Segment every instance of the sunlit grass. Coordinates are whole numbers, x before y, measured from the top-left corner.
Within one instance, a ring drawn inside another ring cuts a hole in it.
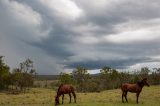
[[[122,103],[121,100],[121,90],[119,89],[115,89],[117,90],[109,90],[98,93],[77,93],[77,102],[76,104],[74,103],[69,104],[69,96],[67,95],[65,95],[64,104],[64,106],[137,106],[136,102],[136,98],[135,94],[129,93],[128,94],[128,99],[129,103]],[[0,105],[15,106],[54,106],[54,103],[55,91],[51,89],[46,89],[36,88],[32,88],[28,93],[24,94],[14,95],[2,93],[0,93]],[[142,92],[140,95],[139,102],[138,106],[160,106],[160,86],[153,86],[149,87],[144,87]],[[61,97],[60,99],[60,104],[61,102]],[[72,101],[73,103],[73,98]]]

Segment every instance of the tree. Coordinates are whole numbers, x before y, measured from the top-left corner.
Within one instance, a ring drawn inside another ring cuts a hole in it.
[[[86,84],[87,82],[90,77],[90,76],[86,69],[82,67],[77,67],[76,69],[72,71],[72,74],[73,78],[76,82],[78,86],[77,89],[82,92],[86,91]]]
[[[104,67],[100,70],[101,74],[107,74],[111,73],[111,72],[113,69],[109,67]]]
[[[121,72],[119,73],[120,79],[120,84],[122,84],[128,82],[129,82],[131,75],[130,76],[129,72]]]
[[[26,73],[34,74],[36,72],[34,68],[33,61],[32,60],[28,58],[28,60],[27,58],[24,62],[20,63],[20,70]]]
[[[140,76],[144,78],[145,77],[147,77],[150,71],[148,67],[142,67],[140,72]]]
[[[108,89],[110,85],[109,81],[110,82],[111,81],[110,76],[112,72],[113,69],[109,67],[104,67],[100,70],[100,74],[101,86],[102,89]]]
[[[156,84],[154,85],[160,84],[160,68],[154,68],[152,69],[156,71],[151,73],[153,74],[150,74],[153,76],[151,76],[154,84]]]
[[[7,81],[8,83],[8,78],[10,74],[9,70],[10,70],[9,66],[4,63],[3,56],[0,56],[0,89],[3,89],[8,88],[8,84]]]
[[[152,69],[156,71],[156,73],[160,74],[160,68],[154,68]]]
[[[70,74],[66,74],[68,73],[61,72],[59,76],[59,83],[62,84],[74,84],[75,82],[72,75]]]
[[[28,89],[32,86],[34,81],[33,75],[36,73],[36,69],[35,71],[33,64],[33,61],[29,59],[26,59],[24,62],[20,63],[20,67],[13,70],[12,76],[13,82],[14,80],[13,84],[16,86],[16,90],[19,86],[20,90],[25,92],[27,87]]]

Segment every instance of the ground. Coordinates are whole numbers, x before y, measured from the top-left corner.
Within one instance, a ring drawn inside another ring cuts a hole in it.
[[[108,90],[98,93],[77,93],[77,102],[76,104],[74,103],[69,104],[69,96],[67,95],[65,95],[64,105],[62,106],[137,106],[136,102],[136,98],[135,94],[131,93],[128,93],[128,99],[129,103],[122,103],[121,100],[121,91],[120,89],[116,89],[114,90]],[[3,106],[5,105],[10,106],[54,106],[54,103],[55,91],[51,89],[33,88],[28,93],[24,94],[13,95],[4,93],[0,93],[0,106],[2,105]],[[142,92],[140,95],[139,102],[138,106],[160,106],[160,86],[153,86],[149,87],[144,87]],[[60,99],[60,104],[61,102],[61,97]]]

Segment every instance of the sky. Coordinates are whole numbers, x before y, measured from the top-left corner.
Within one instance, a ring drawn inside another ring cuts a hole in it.
[[[0,0],[0,55],[5,56],[5,62],[12,68],[18,67],[19,63],[24,61],[25,59],[29,58],[34,61],[34,64],[38,74],[57,74],[61,72],[68,72],[74,69],[78,66],[84,67],[93,73],[105,66],[108,66],[120,70],[134,70],[146,66],[153,68],[160,66],[160,15],[160,1],[156,0],[92,0]]]

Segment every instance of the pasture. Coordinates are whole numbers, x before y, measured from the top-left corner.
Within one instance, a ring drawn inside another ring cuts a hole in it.
[[[135,94],[129,93],[128,94],[128,99],[129,103],[122,103],[121,100],[121,91],[120,89],[116,89],[114,90],[108,90],[98,93],[77,93],[77,102],[76,104],[74,103],[69,104],[69,96],[67,95],[65,95],[64,103],[63,106],[137,106],[136,102],[136,98]],[[54,103],[55,91],[51,89],[37,88],[32,88],[30,91],[24,94],[12,95],[13,94],[0,93],[0,106],[54,106]],[[140,95],[139,102],[138,106],[160,106],[160,86],[153,86],[149,87],[144,87],[142,92]],[[61,97],[60,99],[60,104],[61,102]],[[73,98],[72,101],[73,103]],[[61,104],[60,106],[62,106]]]

